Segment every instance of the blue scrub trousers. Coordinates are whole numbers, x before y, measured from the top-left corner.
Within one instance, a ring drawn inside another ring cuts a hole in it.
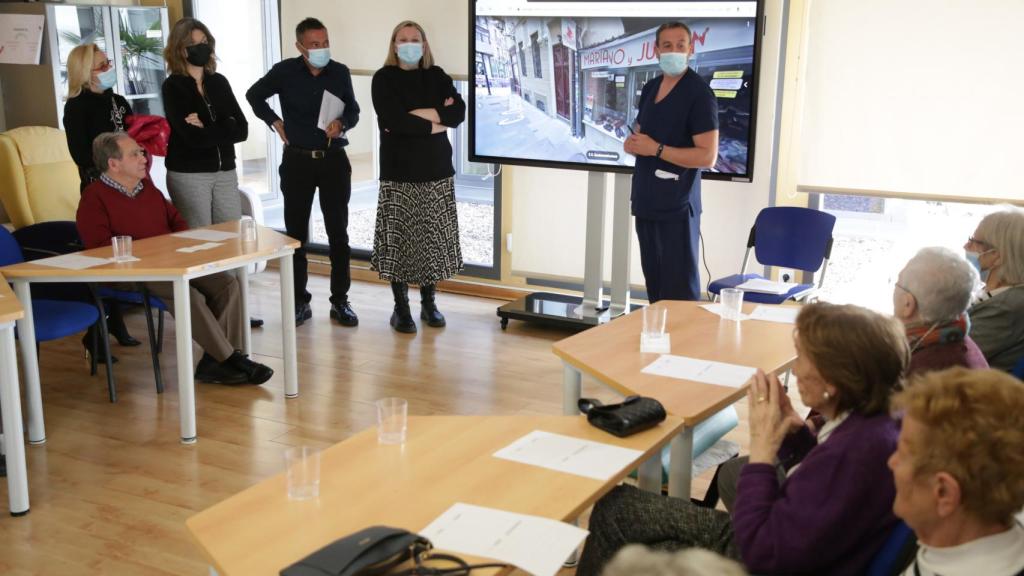
[[[642,270],[645,277],[648,299],[652,303],[665,299],[672,300],[700,300],[701,294],[698,261],[700,222],[700,214],[695,214],[691,205],[689,218],[666,220],[654,220],[635,218],[635,227],[639,244]]]

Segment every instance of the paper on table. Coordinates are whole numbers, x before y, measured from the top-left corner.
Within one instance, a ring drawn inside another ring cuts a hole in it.
[[[561,568],[563,563],[587,536],[588,532],[575,526],[554,520],[461,503],[456,503],[418,533],[431,541],[435,549],[494,559],[511,564],[538,576],[555,575]]]
[[[642,370],[644,373],[737,388],[743,385],[756,372],[756,368],[693,358],[674,355],[663,355]]]
[[[795,283],[778,282],[760,278],[752,278],[736,287],[745,291],[780,295],[784,294],[799,284]]]
[[[333,121],[340,118],[345,108],[345,103],[340,99],[329,91],[325,90],[323,94],[317,127],[326,132],[327,126]]]
[[[802,308],[790,306],[779,307],[773,306],[757,306],[749,316],[750,319],[781,323],[795,324],[796,318]]]
[[[187,253],[191,253],[203,250],[214,248],[222,245],[222,243],[212,242],[207,242],[205,243],[177,249],[178,252]]]
[[[723,312],[721,303],[716,303],[712,304],[705,304],[698,306],[712,313],[721,317]],[[750,316],[746,314],[740,313],[738,320],[739,321],[745,320],[750,318]]]
[[[600,480],[607,480],[624,469],[641,456],[643,452],[607,444],[536,430],[520,438],[511,444],[494,453],[495,457]]]
[[[217,242],[238,237],[238,233],[213,230],[208,230],[198,229],[179,232],[172,235],[176,237],[210,241],[211,242]]]
[[[111,263],[112,259],[87,256],[76,254],[66,254],[32,261],[33,264],[39,264],[47,266],[72,270],[79,270]]]

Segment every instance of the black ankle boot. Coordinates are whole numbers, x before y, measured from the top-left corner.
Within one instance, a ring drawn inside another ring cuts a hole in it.
[[[85,350],[85,356],[87,360],[94,355],[98,364],[106,364],[106,358],[103,347],[104,343],[101,334],[97,333],[94,336],[94,332],[98,332],[98,329],[94,323],[86,332],[82,339],[82,343]],[[118,358],[111,353],[111,363],[118,363]],[[98,352],[95,348],[95,342],[98,342],[99,346]]]
[[[403,333],[417,333],[417,328],[411,314],[408,298],[408,284],[401,282],[392,282],[391,286],[395,302],[394,312],[391,317],[390,324],[396,331]]]
[[[130,335],[124,320],[121,304],[113,300],[108,300],[103,302],[107,312],[107,319],[108,333],[116,339],[119,345],[129,347],[138,346],[142,343]]]
[[[444,327],[446,323],[445,317],[438,309],[435,302],[435,297],[436,287],[432,284],[425,284],[420,286],[421,302],[421,311],[420,318],[425,321],[429,327]]]

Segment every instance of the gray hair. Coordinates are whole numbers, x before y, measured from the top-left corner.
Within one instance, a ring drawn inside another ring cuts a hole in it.
[[[1001,264],[999,270],[1002,283],[1008,285],[1015,285],[1024,282],[1024,210],[1011,206],[1004,206],[1000,211],[992,213],[983,218],[977,228],[975,236],[996,250],[1001,258]]]
[[[968,308],[974,289],[978,282],[978,273],[963,255],[943,247],[928,247],[920,250],[906,265],[903,272],[903,285],[915,298],[921,319],[930,323],[948,322],[954,320]]]
[[[100,134],[93,140],[92,147],[92,154],[94,165],[101,173],[106,172],[109,168],[109,159],[122,159],[122,154],[119,143],[120,139],[129,137],[128,133],[121,131],[116,132],[105,132]]]
[[[637,543],[622,548],[606,566],[601,576],[746,576],[747,573],[739,563],[707,550],[696,548],[691,548],[676,552],[653,550]]]

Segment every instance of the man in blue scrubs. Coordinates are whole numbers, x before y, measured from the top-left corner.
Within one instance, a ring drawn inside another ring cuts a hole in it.
[[[717,106],[714,94],[703,78],[687,68],[687,61],[693,50],[690,29],[682,22],[668,22],[657,29],[655,49],[663,74],[647,82],[641,93],[634,133],[625,140],[624,150],[636,157],[631,200],[649,301],[653,303],[661,299],[698,300],[701,292],[698,262],[701,205],[700,170],[713,167],[717,158],[719,137]]]

